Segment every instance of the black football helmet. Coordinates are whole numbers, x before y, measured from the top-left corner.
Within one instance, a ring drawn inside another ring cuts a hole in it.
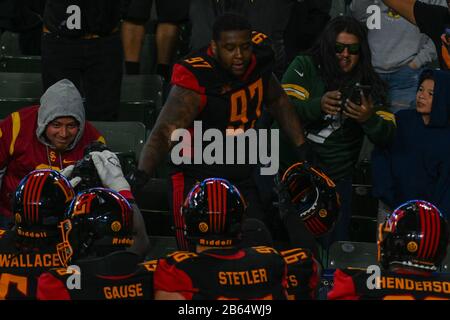
[[[339,196],[336,191],[334,182],[320,170],[311,166],[307,163],[296,163],[287,169],[282,177],[281,182],[287,188],[291,203],[295,207],[295,211],[303,221],[307,229],[316,237],[322,236],[332,229],[338,217],[340,206]]]
[[[226,180],[219,178],[208,178],[194,186],[188,195],[181,209],[181,213],[184,221],[184,232],[188,241],[195,244],[218,247],[233,246],[240,241],[241,233],[241,224],[246,208],[246,204],[244,199],[236,187]]]
[[[448,225],[446,220],[438,209],[432,204],[428,202],[420,200],[411,200],[398,207],[394,212],[387,217],[385,222],[379,225],[378,256],[378,260],[385,269],[393,266],[404,267],[428,271],[435,271],[439,266],[445,257],[448,241]]]
[[[61,242],[57,244],[57,251],[62,264],[67,266],[70,261],[90,257],[102,257],[112,252],[125,249],[133,244],[133,209],[126,199],[118,193],[110,189],[102,188],[92,188],[79,193],[74,198],[66,214],[66,219],[60,223]]]
[[[74,196],[74,191],[69,181],[61,174],[57,171],[48,169],[34,170],[23,178],[16,189],[13,201],[13,210],[17,236],[36,239],[51,237],[57,237],[58,233],[57,227],[59,222],[64,219],[64,215]]]

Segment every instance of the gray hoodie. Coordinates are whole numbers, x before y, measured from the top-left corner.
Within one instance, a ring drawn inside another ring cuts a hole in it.
[[[40,142],[52,148],[54,148],[45,137],[45,129],[50,122],[59,117],[65,117],[70,116],[75,118],[80,123],[80,129],[76,137],[67,150],[72,150],[82,136],[84,131],[85,123],[85,113],[83,104],[83,100],[78,90],[72,82],[67,79],[63,79],[50,86],[43,95],[40,100],[40,107],[38,113],[36,135]]]
[[[368,31],[368,39],[372,55],[372,63],[375,69],[379,73],[391,73],[396,71],[413,61],[419,68],[436,59],[437,56],[435,47],[431,39],[427,36],[421,33],[417,26],[412,24],[392,11],[380,0],[353,0],[350,7],[352,16],[359,20],[365,24],[368,17],[367,8],[372,5],[377,5],[381,10],[381,29],[373,29]],[[440,5],[446,5],[445,0],[421,0],[421,2]]]

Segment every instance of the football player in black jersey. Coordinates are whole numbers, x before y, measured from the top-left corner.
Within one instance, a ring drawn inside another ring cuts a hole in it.
[[[13,202],[14,224],[11,230],[0,230],[0,300],[10,300],[35,299],[36,295],[37,279],[40,274],[50,268],[62,267],[56,251],[56,244],[58,240],[58,223],[64,218],[64,214],[74,196],[73,188],[67,179],[55,170],[34,170],[22,179],[15,193]]]
[[[173,87],[141,154],[138,169],[130,178],[134,194],[138,194],[147,181],[175,143],[170,139],[176,129],[183,128],[190,130],[195,129],[194,121],[201,121],[202,130],[217,129],[224,136],[230,135],[229,130],[243,129],[241,133],[234,132],[234,135],[243,135],[247,130],[256,128],[264,106],[278,122],[297,148],[298,158],[304,160],[309,153],[309,149],[305,142],[302,127],[289,100],[272,72],[273,62],[273,52],[269,45],[267,36],[261,33],[253,33],[250,25],[244,17],[229,13],[218,17],[214,23],[212,40],[209,46],[188,55],[185,59],[174,65],[171,83]],[[251,155],[247,146],[244,164],[237,164],[236,158],[243,155],[235,152],[233,164],[222,162],[207,164],[202,159],[199,164],[194,159],[172,167],[170,190],[169,194],[172,199],[170,203],[174,216],[178,247],[183,250],[189,249],[182,231],[183,222],[179,213],[183,200],[190,189],[195,183],[209,177],[220,177],[232,181],[241,191],[249,203],[247,216],[265,221],[264,211],[252,175],[255,165],[248,160]],[[192,155],[202,154],[206,147],[195,145]],[[229,155],[229,149],[221,153]]]
[[[185,299],[189,300],[204,299],[216,300],[239,299],[286,299],[286,266],[281,255],[273,248],[264,246],[240,248],[239,244],[242,239],[242,223],[246,208],[245,201],[237,188],[224,179],[218,178],[209,178],[194,186],[185,201],[182,210],[182,214],[185,222],[184,231],[187,238],[195,247],[195,251],[177,251],[158,261],[158,265],[154,275],[155,298],[159,300]]]
[[[448,224],[439,209],[429,202],[418,200],[411,200],[397,208],[379,227],[378,260],[383,268],[377,275],[375,265],[369,270],[336,270],[334,277],[334,287],[328,294],[328,299],[333,300],[343,299],[352,300],[366,299],[385,300],[450,300],[450,276],[445,273],[436,273],[446,255],[449,235]]]
[[[57,252],[64,268],[52,269],[40,276],[38,281],[37,298],[41,300],[94,300],[105,299],[109,300],[124,299],[153,299],[153,275],[156,265],[156,261],[148,261],[142,264],[142,256],[127,249],[133,244],[133,208],[121,194],[110,189],[102,188],[92,188],[77,194],[72,202],[64,220],[59,224],[60,234],[60,241],[57,245]]]

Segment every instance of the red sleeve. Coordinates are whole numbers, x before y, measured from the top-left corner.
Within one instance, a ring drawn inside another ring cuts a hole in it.
[[[191,279],[189,277],[184,271],[180,270],[174,265],[169,264],[166,259],[159,259],[157,267],[154,276],[154,290],[155,292],[159,290],[170,292],[177,292],[181,294],[188,300],[192,300],[193,293],[199,290],[193,288]]]
[[[64,283],[53,275],[51,273],[45,272],[39,276],[38,281],[37,288],[37,292],[36,296],[38,300],[70,300],[70,296],[66,287]]]
[[[205,93],[205,87],[200,86],[198,80],[194,74],[184,66],[180,64],[175,64],[173,68],[171,81],[172,85],[176,85],[187,89],[192,90],[200,94],[201,100],[200,106],[198,107],[201,111],[206,104],[207,99]]]
[[[334,282],[333,289],[328,293],[327,298],[329,300],[359,300],[359,297],[356,292],[352,277],[341,270],[337,269],[334,274]]]
[[[319,286],[320,277],[319,268],[319,264],[316,259],[315,259],[311,257],[312,263],[312,273],[308,283],[309,291],[311,299],[316,299],[318,286]]]
[[[11,115],[1,121],[0,124],[0,168],[2,168],[7,164],[9,156],[9,151],[11,143],[12,135],[12,120]]]

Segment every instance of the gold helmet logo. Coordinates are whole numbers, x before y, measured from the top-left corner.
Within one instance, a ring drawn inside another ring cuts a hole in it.
[[[327,217],[327,211],[326,209],[322,209],[319,211],[319,215],[322,219],[323,218]]]
[[[119,232],[121,229],[121,225],[119,221],[114,221],[111,225],[111,227],[112,231],[117,232]]]
[[[22,219],[21,218],[20,214],[19,213],[15,213],[15,222],[16,224],[20,224]]]
[[[207,223],[203,222],[202,221],[199,225],[199,230],[204,233],[206,233],[207,232],[209,228]]]
[[[418,250],[418,246],[416,242],[412,241],[407,244],[407,250],[412,253],[416,252]]]

